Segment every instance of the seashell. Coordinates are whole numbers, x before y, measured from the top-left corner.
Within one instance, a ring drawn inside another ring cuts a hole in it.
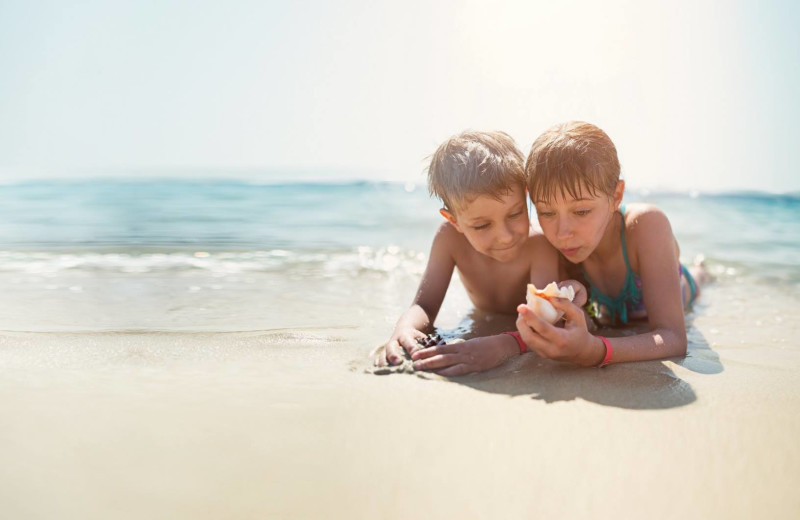
[[[554,297],[566,298],[571,301],[575,298],[575,289],[571,286],[559,288],[555,282],[552,282],[543,289],[537,289],[534,284],[528,284],[527,289],[527,306],[538,316],[542,319],[552,324],[557,322],[563,316],[563,312],[556,309],[548,300]]]

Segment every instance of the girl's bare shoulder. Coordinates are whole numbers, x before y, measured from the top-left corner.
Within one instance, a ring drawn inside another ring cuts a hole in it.
[[[660,228],[665,224],[669,224],[668,218],[664,212],[656,206],[648,203],[633,203],[625,205],[625,221],[626,231],[631,232],[646,230],[652,227]]]
[[[656,248],[663,244],[674,244],[674,239],[670,223],[666,214],[655,205],[643,203],[635,203],[626,206],[625,220],[626,234],[629,238],[629,253],[639,256],[635,253],[643,248],[649,250]]]

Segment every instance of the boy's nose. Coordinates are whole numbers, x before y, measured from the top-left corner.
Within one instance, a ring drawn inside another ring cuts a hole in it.
[[[514,234],[512,228],[507,225],[502,225],[499,229],[498,237],[497,238],[500,243],[509,243],[513,241]]]

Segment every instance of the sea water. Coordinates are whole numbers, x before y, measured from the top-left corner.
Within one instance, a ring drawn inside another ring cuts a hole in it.
[[[397,317],[409,305],[426,263],[431,240],[441,220],[439,202],[430,197],[424,184],[373,182],[255,184],[241,181],[146,180],[29,182],[0,185],[0,331],[256,331],[366,328],[388,337]],[[796,323],[800,301],[800,195],[774,195],[759,193],[653,193],[629,191],[624,200],[654,203],[668,214],[685,263],[702,254],[714,279],[693,316],[711,318],[710,329],[726,328],[752,316],[752,323]],[[454,327],[470,313],[469,301],[455,276],[439,320]],[[753,295],[771,293],[780,298],[762,297],[755,314],[746,314]]]

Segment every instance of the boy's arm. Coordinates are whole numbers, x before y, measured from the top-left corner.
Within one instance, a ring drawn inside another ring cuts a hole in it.
[[[397,321],[393,334],[385,345],[384,354],[376,359],[376,364],[400,364],[405,358],[404,351],[410,354],[421,347],[418,342],[426,337],[424,330],[430,329],[439,311],[447,290],[455,267],[454,252],[458,245],[458,234],[449,223],[443,223],[434,238],[426,267],[412,304]]]
[[[439,345],[416,351],[412,356],[415,370],[432,370],[441,375],[456,376],[485,371],[497,367],[520,353],[520,346],[513,336],[506,334],[499,334],[491,336],[475,338],[463,342],[446,345]],[[558,254],[543,234],[530,237],[530,246],[524,253],[530,262],[530,282],[542,288],[551,282],[559,280],[559,261]],[[566,281],[565,285],[575,285],[576,292],[582,289],[584,301],[586,291],[581,284],[575,281]]]

